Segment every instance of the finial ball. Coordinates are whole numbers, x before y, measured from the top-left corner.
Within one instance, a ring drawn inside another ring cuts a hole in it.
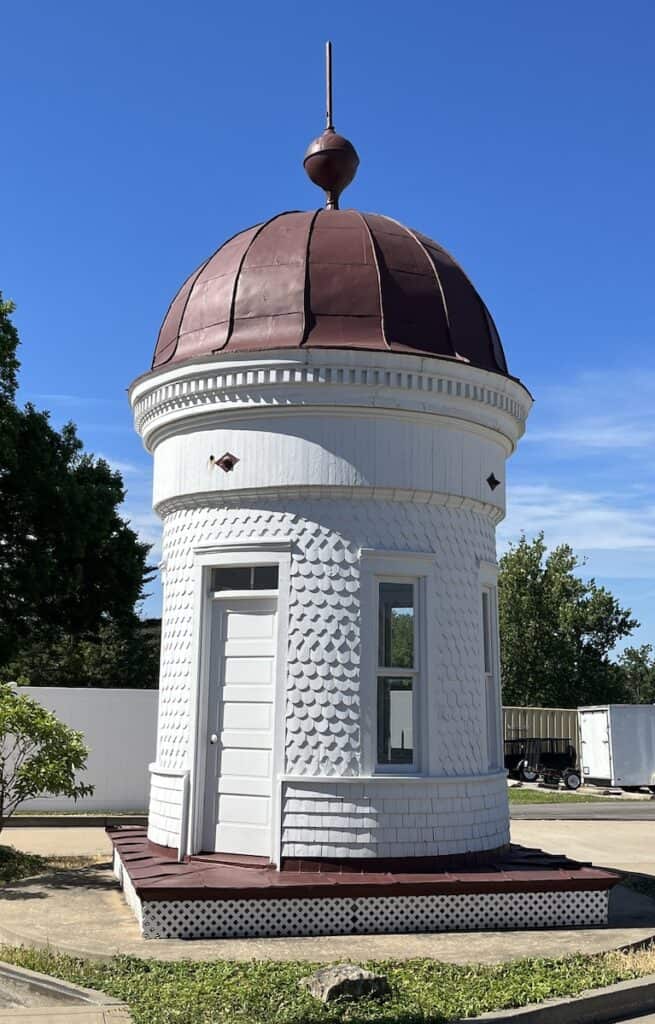
[[[359,164],[359,157],[351,142],[339,134],[332,128],[328,128],[310,144],[306,152],[303,163],[310,180],[326,192],[326,204],[328,208],[338,209],[338,202],[340,194],[353,180]]]

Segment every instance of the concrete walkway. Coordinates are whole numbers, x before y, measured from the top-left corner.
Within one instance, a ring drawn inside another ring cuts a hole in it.
[[[611,926],[605,929],[323,937],[225,940],[143,940],[133,915],[126,905],[108,866],[100,865],[72,872],[63,872],[24,881],[5,888],[0,895],[0,941],[10,945],[23,944],[43,948],[50,947],[76,956],[106,958],[119,953],[165,960],[256,959],[330,961],[343,958],[370,959],[429,957],[452,963],[495,963],[528,956],[558,956],[575,952],[600,952],[646,940],[655,935],[655,903],[621,887],[612,894]]]
[[[101,855],[111,857],[112,847],[103,828],[72,827],[58,828],[49,827],[40,828],[6,827],[0,834],[0,842],[25,852],[45,856],[86,856],[91,857]]]
[[[590,861],[599,867],[611,868],[655,876],[655,821],[624,821],[620,823],[608,821],[525,821],[513,820],[511,828],[513,842],[538,847],[548,852],[564,853],[575,859]]]
[[[165,960],[262,959],[331,961],[343,958],[370,959],[429,957],[452,963],[495,963],[528,956],[558,956],[575,952],[599,952],[647,940],[655,935],[655,903],[620,886],[612,895],[610,928],[603,929],[402,935],[356,936],[226,940],[144,940],[111,872],[108,862],[72,872],[61,872],[17,883],[0,890],[0,942],[53,948],[77,956],[106,958],[119,953]],[[514,840],[591,860],[608,867],[622,866],[655,874],[655,831],[641,838],[622,836],[624,828],[655,829],[655,823],[617,825],[609,823],[560,823],[561,828],[572,830],[567,836],[556,832],[554,823],[515,822]],[[70,830],[47,829],[28,844],[38,829],[4,831],[2,841],[20,843],[21,848],[47,854],[62,853],[62,842],[68,854]],[[83,829],[87,846],[77,845],[75,852],[93,853],[107,841],[104,834],[89,836],[97,830]],[[581,824],[601,834],[578,835]],[[629,849],[637,841],[636,854]]]
[[[82,1007],[50,1007],[46,1008],[25,1008],[6,1010],[0,1009],[0,1024],[130,1024],[132,1018],[126,1010],[117,1010],[111,1009],[99,1010]]]
[[[132,1020],[127,1004],[99,992],[90,990],[23,968],[0,961],[0,1024],[11,1022],[18,1024],[87,1024],[128,1024]]]
[[[450,963],[493,963],[532,955],[558,956],[568,952],[598,952],[641,941],[655,935],[655,904],[623,888],[613,895],[612,927],[603,929],[421,935],[398,935],[227,940],[145,940],[140,937],[134,916],[127,907],[108,867],[98,866],[74,872],[64,872],[25,881],[4,889],[1,896],[0,940],[6,943],[53,947],[73,955],[105,958],[120,953],[166,960],[260,959],[328,961],[345,957],[364,958],[390,958],[433,957]]]

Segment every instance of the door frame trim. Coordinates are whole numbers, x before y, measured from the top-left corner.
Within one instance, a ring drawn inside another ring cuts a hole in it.
[[[213,599],[210,590],[210,577],[213,567],[273,564],[278,566],[276,667],[275,671],[271,806],[271,831],[270,860],[279,866],[281,851],[281,778],[284,771],[285,709],[287,666],[289,587],[292,542],[290,538],[272,538],[252,537],[237,541],[205,545],[194,548],[194,601],[192,655],[193,674],[191,681],[188,762],[190,766],[190,803],[188,849],[191,854],[201,852],[203,834],[204,788],[206,773],[206,745],[212,636],[211,629]]]

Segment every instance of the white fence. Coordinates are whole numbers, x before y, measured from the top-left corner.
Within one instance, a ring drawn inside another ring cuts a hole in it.
[[[24,811],[65,811],[76,810],[119,811],[144,811],[148,808],[149,778],[148,765],[155,760],[158,690],[104,689],[53,687],[24,687],[20,691],[32,697],[72,728],[81,731],[90,750],[84,781],[95,786],[94,796],[76,802],[62,797],[47,797],[25,802],[20,808]],[[570,737],[579,752],[577,713],[575,709],[523,707],[504,707],[504,738],[539,737]]]
[[[103,689],[54,687],[26,687],[19,690],[56,714],[58,719],[83,733],[90,752],[83,781],[95,787],[94,795],[76,802],[62,797],[47,797],[23,802],[21,811],[70,811],[74,810],[121,811],[146,811],[148,804],[149,779],[148,764],[155,760],[158,690]]]

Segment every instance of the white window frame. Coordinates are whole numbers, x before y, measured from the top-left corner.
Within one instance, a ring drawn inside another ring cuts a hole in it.
[[[429,695],[432,688],[430,677],[432,669],[428,655],[428,624],[433,606],[433,572],[436,556],[432,553],[360,549],[361,596],[361,673],[360,678],[362,775],[409,776],[425,773],[429,762],[427,715]],[[379,764],[378,759],[378,680],[380,676],[413,678],[412,701],[413,723],[413,764]],[[414,668],[410,670],[398,669],[378,665],[379,639],[379,586],[380,582],[412,583],[414,587]]]
[[[484,698],[487,745],[487,769],[491,772],[504,770],[503,715],[501,691],[497,584],[498,568],[495,563],[481,562],[480,567],[480,634],[481,666],[484,689]],[[487,599],[488,618],[485,622],[484,603],[484,594]],[[487,645],[489,658],[487,662]]]
[[[399,772],[415,773],[417,769],[417,749],[415,739],[419,725],[417,710],[417,697],[420,688],[421,670],[419,617],[421,604],[420,597],[420,578],[407,576],[376,576],[376,598],[378,605],[378,627],[376,631],[376,678],[375,682],[376,700],[376,773]],[[379,661],[380,637],[379,632],[379,603],[380,585],[385,583],[406,584],[412,586],[413,630],[413,667],[409,670],[392,666],[380,666]],[[412,763],[388,763],[379,761],[379,687],[381,678],[408,679],[412,680]]]

